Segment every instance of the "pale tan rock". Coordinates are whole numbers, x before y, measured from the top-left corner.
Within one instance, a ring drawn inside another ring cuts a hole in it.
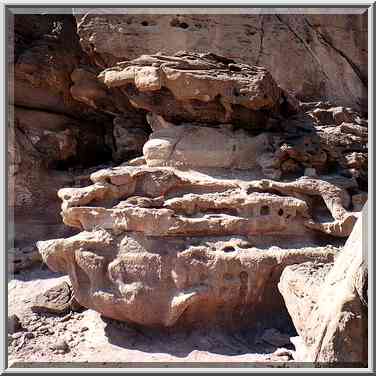
[[[310,230],[321,231],[335,236],[344,237],[350,233],[357,217],[355,213],[348,211],[351,199],[345,188],[340,188],[340,184],[346,184],[346,179],[340,177],[334,182],[304,177],[294,182],[286,183],[269,180],[258,180],[244,184],[235,179],[212,178],[207,175],[196,175],[170,167],[123,166],[109,170],[102,170],[91,175],[94,185],[83,188],[69,188],[60,190],[58,194],[63,201],[62,205],[64,222],[74,227],[89,229],[99,225],[109,229],[113,226],[122,231],[142,231],[142,226],[150,234],[184,234],[191,234],[195,231],[204,232],[206,224],[211,224],[207,230],[211,234],[218,234],[222,231],[244,235],[262,232],[286,231],[292,233],[303,233]],[[111,208],[115,202],[135,195],[135,191],[139,195],[147,197],[165,196],[165,208],[141,208],[137,206],[115,207]],[[328,212],[335,220],[328,221],[323,218],[318,221],[313,218],[311,212],[318,208],[308,206],[309,197],[321,196]],[[184,193],[199,188],[200,194],[184,195]],[[272,190],[288,196],[284,197],[269,193]],[[180,190],[183,194],[181,198],[172,199]],[[224,230],[220,230],[223,223],[229,226]],[[220,209],[219,215],[212,215],[211,210],[217,214]],[[105,207],[99,205],[102,200]],[[139,219],[145,215],[144,221]],[[196,218],[189,217],[198,214]]]
[[[316,222],[311,220],[304,222],[304,225],[309,228],[327,233],[335,236],[346,237],[350,234],[357,218],[356,214],[348,211],[349,206],[351,201],[350,196],[346,190],[339,187],[339,186],[318,178],[313,178],[303,177],[293,182],[289,183],[278,182],[270,180],[265,180],[249,183],[249,190],[255,189],[270,190],[276,190],[281,193],[292,195],[296,195],[321,196],[334,221],[329,222],[325,221]]]
[[[311,274],[314,265],[308,264],[287,267],[282,274],[279,288],[285,299],[286,304],[298,332],[303,340],[306,347],[304,355],[304,361],[345,365],[365,366],[368,361],[367,357],[368,351],[368,267],[366,250],[363,248],[365,241],[363,233],[367,220],[367,207],[365,207],[354,228],[344,248],[339,254],[330,270],[321,269],[323,277],[317,278]],[[300,272],[306,271],[305,275]]]
[[[308,263],[298,264],[289,266],[284,270],[278,285],[279,290],[282,294],[291,316],[293,314],[293,322],[298,333],[301,334],[307,325],[307,319],[312,311],[313,307],[318,303],[318,298],[321,292],[322,286],[329,272],[333,266],[333,263],[322,264],[315,262],[310,262]]]
[[[332,246],[322,247],[315,245],[315,235],[307,224],[312,224],[310,196],[321,196],[339,220],[349,214],[344,207],[349,205],[350,197],[340,185],[346,186],[347,181],[337,177],[337,185],[320,179],[302,179],[289,183],[266,180],[244,180],[247,175],[242,170],[222,170],[218,176],[213,169],[200,172],[169,167],[129,166],[125,165],[95,172],[90,176],[94,184],[88,187],[59,190],[59,195],[63,201],[62,212],[64,223],[85,231],[70,238],[39,242],[38,247],[44,260],[52,269],[69,274],[77,300],[84,306],[95,309],[106,316],[141,324],[170,326],[179,322],[185,325],[191,325],[204,318],[212,322],[230,323],[252,322],[257,314],[280,306],[281,302],[275,295],[280,273],[285,266],[306,261],[331,262],[336,251]],[[278,238],[279,243],[288,240],[289,246],[270,248],[270,241]],[[291,243],[291,235],[313,246],[299,245],[296,249]],[[336,236],[345,236],[341,233],[332,232]]]
[[[144,146],[143,150],[146,162],[150,166],[184,166],[200,168],[200,167],[249,169],[257,167],[257,157],[265,151],[268,144],[268,138],[266,134],[261,134],[255,137],[251,137],[241,130],[233,132],[223,127],[219,129],[206,127],[199,127],[184,125],[177,127],[173,127],[159,130],[152,133],[149,140]]]

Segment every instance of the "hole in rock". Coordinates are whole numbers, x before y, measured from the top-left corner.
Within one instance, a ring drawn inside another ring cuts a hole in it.
[[[185,22],[180,22],[180,20],[175,18],[176,19],[174,19],[170,22],[170,26],[175,27],[181,28],[184,29],[186,29],[190,26]]]
[[[270,208],[267,206],[262,206],[260,210],[260,215],[264,215],[263,216],[271,214],[270,213]]]
[[[226,253],[230,253],[236,251],[236,249],[232,246],[224,246],[226,247],[222,248],[222,251]]]
[[[284,212],[283,209],[279,209],[278,214],[280,216],[282,216]]]
[[[320,196],[313,196],[311,199],[310,205],[311,209],[311,214],[314,221],[319,222],[330,222],[334,221],[334,219],[331,213],[327,207],[322,197]]]
[[[142,21],[141,24],[143,26],[149,26],[149,23],[146,21]]]
[[[248,273],[244,271],[242,271],[239,275],[240,281],[243,283],[241,284],[246,284],[248,281]]]

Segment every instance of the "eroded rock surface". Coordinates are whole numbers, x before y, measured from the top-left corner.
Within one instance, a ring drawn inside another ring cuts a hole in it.
[[[363,214],[358,220],[344,248],[332,264],[322,265],[315,263],[307,263],[289,266],[283,271],[279,285],[279,289],[284,297],[288,309],[297,330],[304,342],[306,349],[302,360],[312,362],[329,364],[334,362],[342,364],[366,365],[368,361],[368,276],[367,251],[364,247],[365,241],[364,236],[365,232],[363,227],[367,221],[367,205],[363,210]]]
[[[297,11],[292,14],[268,14],[264,13],[252,14],[215,14],[215,9],[205,14],[194,14],[191,8],[188,14],[182,10],[177,14],[146,14],[141,10],[134,9],[126,12],[122,9],[111,10],[111,14],[102,9],[74,9],[78,30],[82,46],[92,60],[103,69],[110,67],[121,61],[133,59],[145,54],[154,54],[160,51],[165,55],[171,55],[180,50],[199,52],[208,51],[225,56],[245,64],[252,64],[266,67],[281,86],[285,89],[293,92],[302,100],[328,100],[359,109],[367,107],[367,12],[360,14],[329,13],[326,9],[317,9],[318,14]]]
[[[8,173],[8,191],[10,220],[9,245],[10,249],[25,249],[35,246],[35,241],[55,236],[67,236],[71,234],[61,223],[58,212],[60,206],[55,193],[64,186],[73,186],[79,170],[111,160],[111,156],[123,147],[113,145],[113,116],[105,106],[95,108],[77,99],[71,93],[72,81],[71,76],[76,70],[91,71],[94,77],[100,70],[91,64],[87,56],[81,47],[76,31],[76,23],[73,15],[43,14],[35,15],[27,14],[11,14],[9,21],[9,62],[8,153],[9,168]],[[9,270],[17,270],[30,264],[27,258],[18,254],[14,258],[11,250],[9,261],[20,261]],[[135,157],[142,151],[142,144],[135,154],[134,150],[138,147],[134,144],[127,157]],[[132,112],[129,105],[129,113],[132,118]]]
[[[338,157],[365,139],[367,132],[366,124],[358,113],[328,105],[302,104],[287,95],[264,68],[247,66],[213,54],[179,53],[172,57],[162,55],[144,56],[105,70],[98,77],[110,89],[117,88],[131,104],[148,112],[146,118],[153,132],[143,147],[143,157],[115,167],[100,170],[90,175],[91,184],[80,188],[72,187],[59,190],[63,223],[82,232],[71,237],[39,242],[38,247],[45,262],[54,270],[69,274],[77,300],[84,306],[97,310],[105,316],[149,326],[193,325],[203,320],[212,323],[231,324],[256,323],[258,315],[276,310],[284,312],[285,307],[276,287],[282,271],[286,266],[309,261],[326,264],[332,261],[353,229],[362,200],[361,176],[356,174]],[[320,133],[341,126],[335,143],[329,144]],[[127,120],[119,115],[115,121],[127,129]],[[328,117],[315,116],[317,107],[327,111]],[[359,147],[359,154],[366,158],[367,146]]]
[[[129,232],[123,235],[114,235],[105,230],[85,232],[70,238],[37,243],[46,263],[53,269],[68,273],[71,279],[78,301],[85,306],[97,310],[106,316],[145,325],[158,325],[171,326],[180,319],[180,323],[189,324],[198,323],[205,317],[213,322],[247,322],[256,320],[255,314],[263,311],[263,297],[268,284],[271,272],[280,273],[284,266],[298,262],[317,259],[327,262],[331,260],[336,252],[335,248],[318,247],[289,250],[276,248],[268,251],[253,247],[244,239],[237,237],[218,238],[204,237],[195,239],[170,237],[147,237],[137,232]]]
[[[314,241],[317,229],[322,230],[320,224],[312,232],[311,208],[304,199],[304,195],[322,195],[333,202],[331,208],[334,214],[352,216],[342,206],[349,198],[344,191],[329,182],[323,188],[314,180],[305,178],[294,183],[280,183],[267,180],[245,180],[244,175],[223,177],[210,176],[201,172],[184,171],[171,167],[124,166],[95,172],[91,177],[94,185],[83,188],[69,188],[60,190],[59,195],[63,201],[62,212],[64,223],[85,231],[71,238],[39,242],[38,246],[45,262],[52,268],[69,274],[79,302],[85,306],[98,310],[107,316],[147,325],[172,325],[177,322],[192,323],[205,316],[215,321],[237,321],[234,309],[241,306],[242,319],[251,320],[252,314],[264,310],[264,294],[274,294],[277,288],[272,282],[286,265],[308,261],[320,260],[325,263],[329,262],[337,251],[329,246],[318,246]],[[279,236],[279,246],[292,235],[313,245],[295,249],[291,246],[268,248]],[[331,235],[346,236],[341,227]]]

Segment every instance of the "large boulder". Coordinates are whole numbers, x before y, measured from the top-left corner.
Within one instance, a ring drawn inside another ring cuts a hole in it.
[[[126,95],[133,106],[161,115],[167,120],[172,122],[193,121],[212,123],[239,123],[252,128],[264,128],[269,117],[274,113],[279,112],[282,103],[286,101],[283,92],[278,86],[270,74],[265,68],[237,63],[233,60],[210,53],[204,54],[180,52],[172,56],[156,55],[144,55],[136,59],[119,63],[115,66],[102,71],[99,76],[100,81],[110,88],[120,88]]]
[[[328,247],[311,247],[296,249],[284,249],[276,247],[272,250],[264,250],[259,247],[250,245],[244,238],[234,236],[218,238],[203,235],[197,238],[148,236],[140,231],[115,234],[114,231],[102,230],[86,231],[69,238],[38,242],[39,249],[46,263],[51,269],[69,274],[78,301],[83,305],[112,318],[148,326],[196,325],[229,324],[233,325],[248,324],[256,324],[258,315],[282,309],[281,303],[278,299],[269,301],[263,297],[276,292],[275,282],[286,265],[311,260],[331,261],[338,250]]]
[[[343,206],[350,199],[345,191],[328,182],[306,179],[290,183],[280,183],[266,180],[246,181],[241,173],[223,170],[221,174],[178,169],[173,167],[151,167],[142,166],[124,166],[99,171],[90,175],[93,185],[82,188],[67,188],[59,191],[64,223],[84,232],[69,238],[38,242],[39,251],[50,268],[69,274],[78,301],[84,306],[95,309],[107,316],[146,325],[161,325],[168,326],[178,323],[190,325],[205,317],[212,322],[229,323],[254,323],[258,313],[284,308],[281,299],[275,298],[280,274],[285,266],[306,261],[331,262],[337,250],[331,246],[317,243],[317,231],[327,232],[340,237],[348,234],[352,216]],[[333,226],[316,222],[310,215],[312,203],[304,200],[305,195],[321,195],[338,221]],[[277,240],[279,247],[268,248]],[[341,219],[349,223],[343,227]],[[237,315],[241,311],[241,320]]]
[[[367,233],[367,206],[365,206],[344,248],[339,254],[332,265],[322,265],[315,263],[288,266],[283,272],[278,286],[285,300],[286,305],[298,332],[302,338],[306,348],[301,360],[324,364],[329,364],[366,366],[368,361],[368,270],[366,241]]]

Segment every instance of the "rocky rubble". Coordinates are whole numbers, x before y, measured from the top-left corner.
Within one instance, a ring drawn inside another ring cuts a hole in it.
[[[57,193],[62,201],[62,216],[65,224],[82,232],[71,237],[38,242],[37,247],[48,267],[69,275],[78,302],[111,318],[149,326],[195,325],[202,322],[237,325],[255,323],[262,313],[284,312],[285,308],[277,287],[281,273],[287,266],[306,262],[326,264],[332,262],[352,230],[359,213],[364,192],[367,160],[367,122],[355,111],[320,103],[301,104],[279,87],[264,68],[247,66],[213,54],[192,54],[185,52],[170,56],[160,54],[141,57],[107,69],[98,75],[99,83],[115,89],[135,107],[148,111],[147,120],[153,132],[143,147],[143,158],[111,168],[99,170],[89,176],[92,184],[81,188],[63,188]],[[356,169],[346,156],[354,152],[359,154]],[[319,116],[317,109],[326,114]]]

